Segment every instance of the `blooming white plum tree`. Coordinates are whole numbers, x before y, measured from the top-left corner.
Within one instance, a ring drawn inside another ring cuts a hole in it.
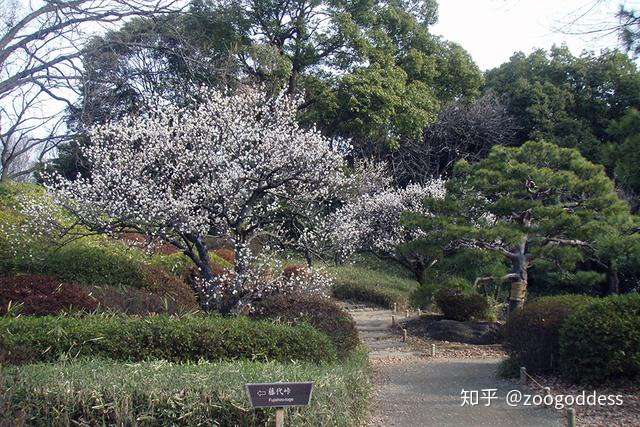
[[[381,256],[394,258],[409,267],[419,279],[427,266],[419,254],[403,253],[400,248],[405,244],[423,236],[421,231],[415,228],[405,226],[401,220],[404,212],[419,212],[423,215],[429,214],[424,202],[427,197],[438,198],[444,197],[445,192],[443,180],[436,179],[424,184],[411,184],[404,188],[396,188],[390,187],[374,193],[366,192],[351,200],[332,215],[332,238],[343,255],[348,255],[356,251],[369,251]]]
[[[229,312],[252,288],[250,275],[250,241],[263,234],[276,235],[299,206],[311,205],[328,198],[345,184],[344,142],[324,138],[316,129],[304,129],[298,126],[296,115],[299,101],[284,95],[272,98],[255,89],[245,89],[233,95],[207,90],[197,91],[193,97],[199,101],[188,107],[172,105],[158,107],[145,116],[133,116],[91,129],[91,143],[82,153],[89,163],[90,177],[69,181],[59,176],[51,177],[48,187],[57,204],[64,207],[81,225],[94,232],[107,233],[136,232],[171,243],[182,251],[197,265],[204,280],[203,300],[208,301],[220,292],[220,283],[216,283],[208,254],[207,238],[211,236],[228,236],[235,246],[236,260],[232,283],[225,283],[225,298],[217,298],[219,311]]]
[[[374,194],[390,187],[393,179],[385,163],[365,159],[356,161],[352,168],[348,168],[348,178],[342,181],[342,187],[335,186],[332,195],[327,199],[320,199],[313,203],[292,201],[296,215],[290,215],[290,221],[281,235],[292,237],[283,245],[293,248],[305,256],[308,266],[311,267],[314,258],[325,259],[327,255],[336,255],[336,242],[333,236],[335,222],[331,214],[339,207],[349,203],[365,194]],[[340,247],[337,251],[344,251]]]

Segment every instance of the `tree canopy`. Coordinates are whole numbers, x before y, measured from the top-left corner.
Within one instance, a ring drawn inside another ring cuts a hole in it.
[[[253,257],[249,244],[258,237],[278,238],[285,223],[298,214],[305,219],[307,227],[320,218],[309,214],[309,207],[335,197],[346,182],[343,145],[323,136],[315,129],[303,130],[296,121],[298,100],[282,95],[274,98],[253,89],[231,96],[215,91],[202,90],[191,95],[196,99],[187,107],[176,105],[156,106],[145,115],[132,116],[91,128],[92,145],[83,148],[83,154],[91,166],[88,177],[71,181],[58,175],[49,179],[49,186],[54,202],[80,226],[67,229],[38,200],[29,207],[36,223],[71,236],[85,232],[108,233],[134,232],[173,245],[191,259],[200,271],[203,280],[199,295],[205,309],[215,308],[226,313],[249,301],[256,294],[266,294],[274,284],[254,276],[251,263]],[[210,260],[208,238],[212,236],[231,239],[235,252],[234,277],[215,276]]]
[[[196,84],[233,90],[242,85],[260,85],[271,93],[305,93],[305,102],[301,109],[301,122],[308,127],[315,123],[328,136],[349,137],[360,155],[378,154],[407,140],[420,140],[425,127],[434,122],[441,107],[454,100],[479,97],[483,79],[481,72],[463,48],[430,33],[429,28],[437,19],[437,3],[433,0],[386,0],[378,3],[365,0],[300,0],[283,2],[270,0],[220,1],[193,0],[187,11],[160,19],[139,19],[130,21],[121,28],[94,39],[82,59],[88,77],[79,81],[82,98],[70,111],[69,122],[81,135],[83,128],[147,109],[149,100],[160,98],[178,102],[188,86]],[[64,150],[58,169],[68,169],[67,176],[76,176],[78,147],[88,142],[82,136]]]
[[[608,128],[612,121],[621,118],[628,109],[640,107],[640,75],[634,62],[625,54],[615,51],[604,52],[600,55],[589,53],[576,57],[565,47],[556,47],[548,51],[538,50],[527,56],[521,53],[516,54],[506,63],[486,73],[486,87],[503,96],[509,112],[516,120],[520,128],[519,141],[544,139],[563,146],[576,148],[591,161],[601,162],[603,157],[602,149],[604,143],[609,137]]]

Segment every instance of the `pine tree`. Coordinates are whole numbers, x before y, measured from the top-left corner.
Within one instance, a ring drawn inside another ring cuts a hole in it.
[[[511,272],[499,279],[511,283],[509,311],[522,307],[526,296],[529,270],[533,263],[562,256],[562,252],[579,250],[605,265],[611,265],[611,259],[604,258],[600,242],[609,241],[633,229],[633,220],[627,204],[617,196],[613,182],[606,175],[602,166],[589,162],[575,149],[562,148],[547,142],[528,142],[518,148],[497,146],[492,149],[487,158],[473,165],[461,160],[455,167],[454,176],[447,184],[447,195],[443,200],[431,199],[426,201],[433,216],[406,214],[407,222],[423,230],[428,235],[441,235],[448,249],[474,248],[492,251],[502,254],[511,266]]]

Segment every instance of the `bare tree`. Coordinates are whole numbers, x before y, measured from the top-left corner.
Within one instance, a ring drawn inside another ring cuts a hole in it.
[[[7,141],[3,141],[1,146],[2,150],[0,153],[0,180],[4,181],[8,179],[19,181],[27,180],[29,175],[32,171],[35,163],[31,156],[31,152],[29,148],[30,141],[20,140],[15,140],[12,138]]]
[[[2,154],[2,179],[9,179],[29,174],[32,170],[32,165],[21,171],[15,163],[24,158],[44,159],[62,139],[61,132],[65,129],[59,116],[63,109],[72,104],[77,95],[73,92],[74,83],[82,73],[79,58],[90,33],[132,16],[153,16],[177,11],[181,2],[177,0],[38,0],[28,1],[12,0],[0,0],[0,139]]]
[[[621,47],[637,57],[640,53],[640,14],[637,1],[623,0],[592,0],[584,3],[580,7],[570,11],[553,26],[553,30],[562,34],[589,38],[593,41],[599,41],[611,39],[615,40],[616,47]],[[613,8],[616,8],[614,13]]]
[[[494,145],[512,145],[515,141],[517,127],[513,118],[508,114],[504,105],[492,93],[488,93],[470,105],[460,102],[455,102],[447,106],[439,113],[437,122],[426,128],[423,140],[402,144],[399,149],[391,154],[391,164],[394,177],[399,185],[405,185],[409,183],[425,183],[436,177],[448,175],[456,161],[463,159],[474,161],[484,157]]]

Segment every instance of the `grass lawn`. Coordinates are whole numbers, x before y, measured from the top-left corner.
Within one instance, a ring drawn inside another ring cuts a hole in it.
[[[352,263],[336,266],[327,266],[327,271],[334,276],[336,283],[333,292],[336,298],[374,304],[384,307],[392,307],[395,302],[400,308],[409,304],[409,296],[418,284],[409,270],[395,262],[374,257],[360,255]]]

